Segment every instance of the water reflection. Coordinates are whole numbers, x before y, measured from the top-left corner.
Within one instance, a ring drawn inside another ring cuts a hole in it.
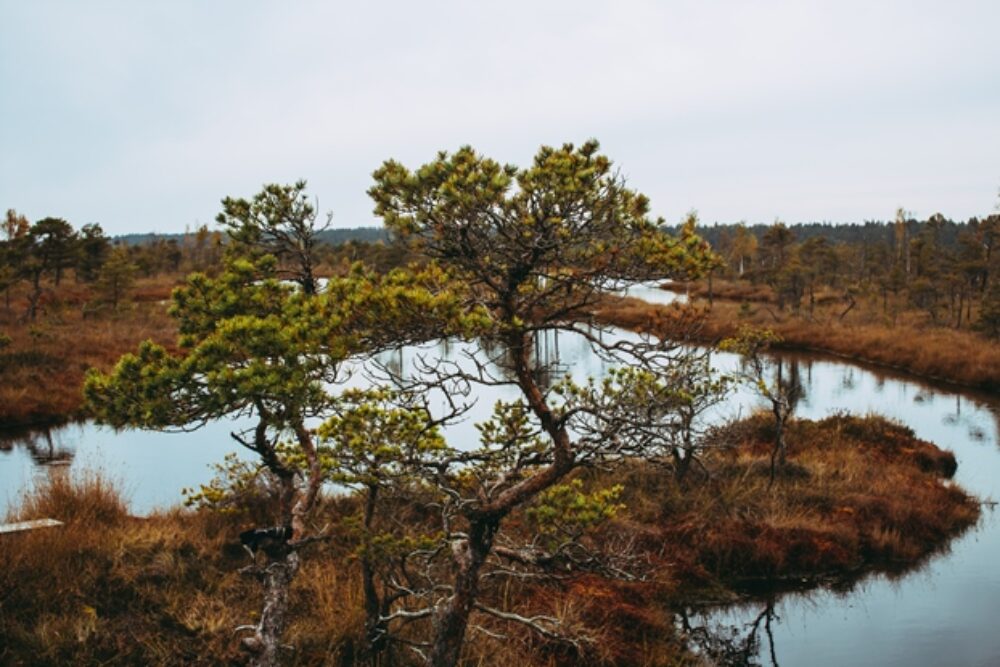
[[[718,667],[779,667],[778,653],[772,626],[781,620],[775,611],[775,595],[766,598],[761,605],[753,605],[754,610],[759,607],[760,611],[743,626],[739,626],[716,623],[704,623],[703,618],[684,610],[677,614],[677,624],[690,650],[696,654],[705,658]],[[766,661],[762,658],[766,640]]]
[[[796,417],[821,418],[839,411],[845,411],[857,414],[881,414],[910,426],[919,437],[952,449],[959,443],[971,441],[987,442],[1000,446],[1000,396],[931,381],[918,380],[903,373],[856,363],[846,363],[816,354],[785,352],[771,356],[771,380],[778,382],[778,366],[781,366],[781,381],[786,384],[797,383],[801,390]],[[739,363],[726,362],[725,355],[716,354],[718,369],[733,370]],[[755,401],[744,396],[735,400],[750,404]],[[931,424],[935,421],[945,428],[937,428]]]
[[[907,632],[946,636],[968,631],[969,636],[984,642],[975,650],[985,655],[1000,655],[1000,646],[994,636],[987,641],[981,618],[967,624],[967,606],[952,606],[955,582],[949,580],[950,568],[941,566],[950,558],[961,557],[959,552],[970,538],[977,544],[973,529],[967,535],[908,566],[866,575],[829,579],[823,586],[808,580],[756,584],[749,597],[735,604],[683,609],[675,613],[676,624],[689,648],[715,665],[728,667],[872,665],[927,666],[999,663],[992,661],[951,661],[948,645],[912,647]],[[977,579],[975,572],[964,571],[969,580]],[[989,512],[988,528],[996,531]]]
[[[799,360],[793,357],[787,360],[781,357],[776,357],[773,362],[774,370],[773,384],[777,389],[779,394],[784,396],[788,403],[790,410],[790,414],[794,416],[799,403],[806,398],[806,388],[802,381],[799,366]]]
[[[714,649],[721,656],[750,656],[745,664],[822,665],[1000,665],[1000,633],[995,632],[996,600],[1000,600],[1000,533],[995,515],[986,511],[979,526],[954,542],[949,554],[929,560],[923,571],[895,581],[888,577],[871,577],[850,594],[824,589],[805,595],[770,596],[754,606],[688,614],[678,621],[708,642],[729,642]],[[785,353],[774,357],[767,376],[796,393],[795,416],[820,419],[836,412],[880,413],[911,427],[917,436],[954,451],[959,463],[956,482],[981,498],[1000,498],[1000,400],[995,396],[918,381],[903,375],[814,355]],[[133,511],[141,513],[180,502],[180,488],[206,482],[212,475],[209,465],[238,449],[228,434],[241,424],[219,421],[189,435],[128,431],[116,432],[86,424],[0,440],[0,502],[7,501],[32,478],[33,471],[70,461],[102,467],[130,486]],[[584,336],[551,332],[534,338],[532,354],[545,386],[568,373],[579,379],[606,374],[609,363],[592,352]],[[422,356],[463,362],[470,343],[444,342],[389,351],[378,360],[396,375],[405,375]],[[517,396],[509,387],[499,384],[477,390],[474,409],[448,435],[455,442],[479,442],[474,424],[490,414],[494,401]],[[761,406],[760,398],[745,387],[717,410],[720,419]],[[712,364],[718,371],[736,371],[741,360],[732,354],[713,353]],[[368,382],[360,371],[350,381],[358,387]],[[492,357],[501,353],[484,342],[481,349]],[[498,363],[497,374],[503,380],[505,363]],[[707,628],[720,629],[709,641]],[[609,337],[634,335],[609,331]]]
[[[543,391],[549,391],[554,383],[566,375],[568,367],[561,359],[559,349],[559,343],[561,332],[557,330],[537,331],[532,338],[534,364],[533,369],[535,380]]]
[[[66,427],[51,429],[20,429],[0,432],[0,521],[14,508],[16,499],[33,483],[41,478],[67,470],[76,458],[77,450],[76,444],[69,434],[70,430]]]
[[[819,419],[835,412],[880,413],[909,425],[922,438],[955,450],[959,458],[959,482],[979,495],[1000,497],[993,480],[1000,479],[1000,460],[993,449],[987,457],[984,445],[995,448],[1000,440],[1000,402],[996,397],[917,382],[900,375],[809,355],[785,353],[774,357],[767,377],[789,388],[795,396],[795,416]],[[46,432],[18,433],[0,441],[0,486],[9,496],[29,482],[33,466],[83,458],[134,486],[133,503],[137,513],[180,501],[179,489],[208,481],[211,475],[208,465],[221,460],[226,453],[239,450],[228,434],[240,424],[215,422],[192,434],[179,435],[136,431],[115,432],[84,423]],[[540,381],[547,387],[568,373],[579,379],[604,376],[611,363],[594,353],[583,335],[552,331],[535,335],[532,354]],[[384,353],[378,360],[394,375],[406,375],[422,359],[444,358],[457,363],[467,363],[467,353],[480,351],[478,344],[442,340],[434,344],[408,347]],[[468,398],[477,404],[454,434],[473,443],[479,436],[472,423],[488,417],[496,400],[511,400],[517,395],[509,386],[483,386]],[[731,418],[765,406],[752,390],[743,388],[715,410],[718,419]],[[711,363],[718,371],[733,372],[739,368],[738,356],[714,352]],[[350,386],[364,386],[370,381],[362,370],[356,368]],[[495,367],[499,382],[512,380],[502,359]],[[494,358],[503,351],[483,341],[481,351]],[[635,336],[629,332],[613,331],[604,334],[610,339]]]
[[[72,463],[76,450],[73,444],[65,441],[65,429],[42,428],[12,431],[0,434],[0,452],[10,453],[16,448],[23,448],[29,455],[34,464],[41,466],[63,466]]]
[[[757,603],[695,613],[677,622],[702,629],[692,637],[693,646],[707,656],[714,649],[721,664],[830,666],[849,665],[1000,665],[1000,637],[995,630],[995,600],[1000,599],[1000,532],[993,511],[986,511],[978,526],[950,544],[949,549],[908,572],[869,577],[855,584],[850,593],[829,588],[762,598]],[[980,498],[1000,498],[1000,401],[995,396],[918,382],[900,375],[810,356],[784,354],[774,360],[772,374],[787,369],[783,376],[792,381],[792,359],[799,358],[803,395],[796,408],[798,418],[821,418],[838,411],[883,414],[911,427],[917,436],[953,451],[959,463],[956,482]],[[762,616],[769,604],[776,612]]]
[[[853,369],[850,369],[843,373],[841,380],[841,388],[845,391],[849,392],[854,390],[856,386],[856,383]]]

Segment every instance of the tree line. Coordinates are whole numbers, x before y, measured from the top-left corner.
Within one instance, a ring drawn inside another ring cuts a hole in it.
[[[43,297],[56,292],[70,275],[74,283],[92,286],[96,293],[95,302],[117,308],[138,275],[149,277],[163,273],[175,273],[183,269],[202,269],[220,260],[222,235],[204,228],[182,239],[158,240],[139,246],[132,246],[110,239],[98,223],[89,223],[76,230],[65,218],[45,217],[33,223],[13,209],[8,209],[0,229],[0,289],[4,291],[5,309],[11,313],[11,292],[22,284],[27,285],[27,305],[21,319],[33,322],[37,317]]]
[[[63,218],[45,217],[33,223],[14,209],[8,209],[0,227],[0,285],[7,314],[13,313],[12,293],[20,286],[27,286],[25,306],[19,317],[24,321],[35,321],[48,294],[58,296],[58,291],[68,275],[73,283],[89,286],[94,292],[92,306],[117,308],[127,297],[137,278],[178,275],[193,272],[217,273],[221,270],[224,250],[230,239],[225,229],[211,229],[206,224],[183,234],[136,234],[108,237],[99,223],[88,223],[77,229]],[[324,266],[326,272],[343,272],[354,262],[364,260],[381,271],[402,264],[407,260],[405,250],[389,242],[385,230],[366,228],[343,230],[317,228],[311,237],[315,247],[310,250],[317,264]]]
[[[933,325],[978,329],[992,338],[1000,335],[1000,213],[956,223],[937,213],[924,220],[916,220],[900,208],[893,222],[867,222],[862,225],[798,224],[790,226],[779,220],[770,225],[735,224],[697,227],[698,233],[711,242],[723,261],[713,275],[771,287],[779,309],[789,309],[812,316],[821,289],[838,294],[849,309],[859,297],[868,297],[879,302],[883,314],[894,321],[903,308],[921,310]]]

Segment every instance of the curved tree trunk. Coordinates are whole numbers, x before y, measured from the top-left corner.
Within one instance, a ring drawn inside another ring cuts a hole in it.
[[[559,423],[536,382],[531,364],[531,340],[522,330],[507,333],[506,340],[517,382],[527,404],[552,440],[553,460],[548,466],[505,490],[477,511],[466,514],[469,522],[468,536],[452,542],[452,557],[454,568],[452,595],[436,607],[433,617],[433,640],[427,662],[434,667],[452,667],[458,663],[470,615],[477,599],[480,570],[492,550],[494,538],[504,517],[515,508],[551,486],[573,469],[574,459],[568,432],[564,424]],[[514,309],[507,304],[508,319],[513,319]]]
[[[253,636],[243,639],[242,646],[251,653],[250,666],[255,667],[275,667],[281,664],[281,656],[283,649],[281,639],[288,622],[289,595],[291,584],[299,568],[299,557],[297,552],[292,550],[283,558],[274,560],[258,573],[264,587],[263,608],[260,619]]]
[[[453,594],[435,610],[433,621],[434,638],[428,661],[433,667],[452,667],[458,663],[470,615],[478,594],[479,572],[491,550],[493,539],[499,524],[498,519],[490,517],[471,521],[468,538],[453,543],[452,556],[455,568],[454,589]]]
[[[262,549],[270,559],[265,567],[252,566],[242,571],[253,575],[261,582],[263,590],[263,607],[253,635],[242,640],[241,645],[252,655],[249,664],[253,667],[273,667],[281,664],[281,655],[286,650],[280,641],[288,623],[289,597],[292,582],[301,565],[296,543],[306,538],[306,520],[315,505],[318,491],[322,481],[322,473],[311,436],[300,419],[293,426],[308,466],[305,489],[297,489],[295,471],[284,464],[278,456],[273,443],[268,438],[267,430],[273,419],[260,401],[255,404],[260,416],[254,431],[254,441],[249,443],[234,434],[235,439],[260,455],[265,465],[279,480],[279,508],[282,532],[272,539],[278,540],[278,544],[256,545],[253,550]]]

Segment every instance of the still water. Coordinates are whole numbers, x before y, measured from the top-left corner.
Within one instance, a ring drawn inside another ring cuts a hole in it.
[[[699,635],[709,631],[717,646],[722,637],[737,657],[735,664],[830,666],[857,665],[1000,665],[1000,637],[996,620],[1000,610],[1000,527],[993,510],[986,508],[979,524],[917,570],[893,579],[880,575],[867,577],[846,592],[820,589],[705,612],[690,610],[684,622]],[[929,384],[908,377],[817,356],[787,354],[778,358],[786,374],[796,374],[804,392],[795,415],[818,419],[838,411],[884,414],[909,426],[921,437],[953,451],[958,459],[957,483],[981,499],[1000,499],[1000,398]],[[0,440],[0,510],[10,505],[33,479],[70,467],[102,470],[127,490],[133,511],[140,514],[179,503],[180,489],[208,481],[212,475],[211,465],[238,448],[229,434],[247,424],[218,422],[191,433],[118,432],[90,424],[73,425],[47,432],[27,432]],[[546,359],[558,358],[562,369],[577,378],[603,375],[608,365],[592,353],[583,337],[562,334],[537,340],[537,353]],[[453,442],[475,444],[475,422],[488,416],[496,399],[514,397],[508,389],[494,387],[479,395],[466,420],[447,433]],[[380,360],[389,367],[405,370],[423,353],[462,361],[464,346],[446,342],[387,354]],[[719,411],[727,417],[747,413],[757,402],[748,392],[737,392]],[[651,286],[635,286],[628,295],[663,303],[675,297]],[[731,370],[738,362],[732,355],[715,354],[713,366]],[[357,387],[367,382],[359,372],[350,381]],[[617,331],[611,336],[632,336]]]
[[[731,664],[846,666],[1000,665],[1000,634],[997,630],[997,615],[1000,608],[1000,526],[995,511],[985,506],[979,524],[952,543],[947,551],[903,576],[872,575],[841,592],[823,588],[691,615],[688,624],[708,629],[714,638],[728,637],[740,653],[756,638],[758,652],[747,661],[736,660]],[[958,464],[955,482],[980,499],[1000,499],[1000,401],[994,396],[970,394],[928,385],[839,362],[806,357],[784,356],[784,364],[796,364],[807,392],[797,408],[797,417],[818,418],[837,410],[881,413],[909,425],[918,435],[956,453]]]

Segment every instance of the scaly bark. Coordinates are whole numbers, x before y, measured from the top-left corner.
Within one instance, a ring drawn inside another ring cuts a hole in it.
[[[253,667],[275,667],[281,664],[281,657],[283,650],[281,639],[288,622],[289,593],[292,581],[299,568],[299,557],[296,551],[290,549],[284,557],[271,562],[257,573],[262,582],[264,590],[263,607],[259,623],[254,629],[254,636],[243,639],[242,646],[252,654],[249,664]]]
[[[434,667],[452,667],[458,663],[470,614],[477,598],[480,570],[491,550],[493,539],[499,526],[499,519],[495,517],[483,517],[472,521],[467,538],[455,541],[452,546],[452,554],[455,570],[453,594],[435,610],[433,619],[434,641],[427,661]]]

